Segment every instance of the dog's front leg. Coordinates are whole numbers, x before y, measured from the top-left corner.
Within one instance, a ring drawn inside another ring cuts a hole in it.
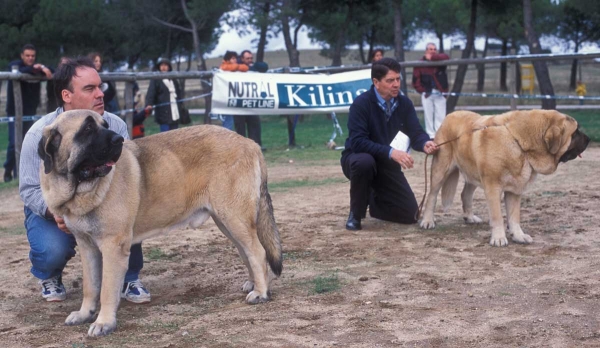
[[[490,242],[490,245],[495,246],[504,246],[508,245],[508,241],[506,237],[501,208],[501,196],[502,192],[501,188],[494,184],[489,184],[484,187],[490,218],[490,226],[492,230]]]
[[[97,246],[83,238],[77,238],[78,244],[80,248],[83,270],[83,301],[80,310],[72,312],[67,318],[65,322],[66,325],[77,325],[92,322],[97,311],[101,284],[102,260],[102,256]]]
[[[101,307],[98,317],[94,323],[89,326],[88,335],[92,337],[99,336],[103,336],[109,334],[116,329],[116,313],[120,300],[120,293],[128,266],[131,243],[123,240],[119,235],[114,237],[107,238],[102,241],[100,248],[102,252],[102,286],[100,295]]]
[[[505,203],[509,230],[512,234],[512,239],[514,242],[526,244],[532,243],[533,241],[532,237],[527,234],[523,232],[520,226],[520,208],[521,196],[514,193],[509,192],[505,192]]]

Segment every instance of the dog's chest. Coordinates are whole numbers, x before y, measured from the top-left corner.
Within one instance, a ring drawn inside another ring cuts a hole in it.
[[[73,215],[65,216],[65,222],[68,228],[71,232],[77,236],[82,235],[95,236],[101,233],[101,228],[100,221],[93,212],[82,216]]]

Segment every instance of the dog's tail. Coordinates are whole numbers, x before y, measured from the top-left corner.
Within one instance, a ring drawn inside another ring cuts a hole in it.
[[[454,169],[454,170],[450,172],[443,183],[441,195],[442,199],[442,206],[445,211],[452,203],[454,196],[456,192],[457,184],[458,186],[459,173],[458,169]]]
[[[261,181],[257,231],[258,237],[266,252],[268,262],[274,274],[278,276],[281,274],[283,266],[283,260],[281,243],[278,229],[274,219],[272,203],[270,195],[268,191],[267,180],[266,166],[262,160],[261,163]]]

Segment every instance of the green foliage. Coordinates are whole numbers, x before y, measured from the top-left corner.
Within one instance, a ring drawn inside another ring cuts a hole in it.
[[[151,261],[163,260],[168,259],[172,257],[172,255],[167,254],[159,248],[152,248],[149,250],[144,252],[146,258]]]

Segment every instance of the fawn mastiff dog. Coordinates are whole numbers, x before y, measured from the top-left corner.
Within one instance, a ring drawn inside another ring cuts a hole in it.
[[[120,298],[120,292],[128,265],[130,245],[152,236],[189,226],[196,229],[211,216],[223,233],[235,244],[249,272],[249,279],[241,288],[248,293],[246,302],[253,304],[270,300],[267,262],[275,274],[280,276],[282,269],[282,252],[279,234],[274,218],[270,195],[267,189],[267,169],[260,148],[252,141],[218,126],[195,126],[158,134],[133,141],[124,141],[121,136],[107,129],[107,124],[98,113],[86,110],[76,110],[63,113],[51,124],[44,128],[38,151],[43,163],[40,169],[41,185],[44,198],[53,213],[64,217],[67,226],[74,235],[80,248],[83,270],[83,302],[80,310],[71,313],[66,320],[66,325],[75,325],[93,321],[97,311],[101,305],[97,318],[89,328],[88,336],[99,336],[108,334],[116,328],[116,313]]]
[[[436,144],[448,143],[442,146],[433,158],[431,190],[427,196],[420,227],[427,229],[435,228],[434,211],[438,191],[442,188],[442,203],[445,208],[449,206],[455,193],[460,171],[466,181],[461,195],[463,207],[464,219],[467,223],[481,223],[481,219],[473,214],[472,207],[473,194],[478,185],[484,190],[488,207],[492,232],[490,244],[494,246],[506,246],[508,242],[506,236],[501,209],[501,198],[503,191],[509,231],[512,235],[512,240],[519,243],[530,243],[534,240],[522,231],[520,224],[520,206],[521,196],[528,185],[535,180],[537,174],[551,174],[556,170],[559,163],[574,159],[586,149],[590,138],[579,130],[576,119],[553,110],[533,110],[529,111],[514,111],[495,116],[484,116],[468,111],[458,111],[448,115],[436,133],[435,140]]]

